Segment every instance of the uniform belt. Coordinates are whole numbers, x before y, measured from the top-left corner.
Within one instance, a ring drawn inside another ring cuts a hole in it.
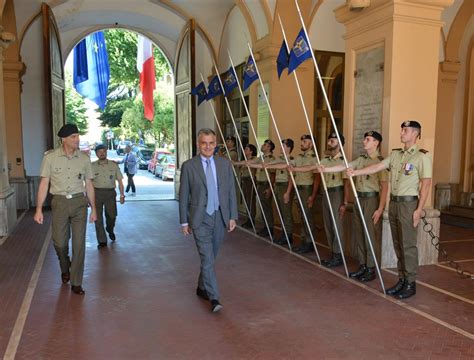
[[[336,187],[329,187],[328,186],[327,191],[332,193],[333,192],[342,192],[344,188],[344,186],[338,186]]]
[[[97,191],[115,191],[115,188],[93,188]]]
[[[284,181],[286,182],[275,182],[276,185],[283,185],[287,186],[288,185],[288,181]]]
[[[363,198],[367,198],[376,197],[379,195],[379,192],[374,191],[370,192],[360,192],[358,191],[357,193],[359,197]]]
[[[312,185],[297,185],[297,188],[302,189],[307,188],[311,188],[314,186]]]
[[[406,202],[418,200],[418,196],[396,196],[391,194],[390,196],[390,200],[396,202]]]
[[[261,184],[259,185],[264,184],[268,184],[268,181],[257,181],[257,184]]]
[[[79,192],[81,193],[70,194],[64,195],[54,194],[54,196],[63,198],[68,199],[70,199],[78,197],[83,197],[85,196],[83,192]]]

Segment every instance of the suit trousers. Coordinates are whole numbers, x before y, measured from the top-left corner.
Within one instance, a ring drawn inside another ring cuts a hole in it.
[[[105,209],[106,228],[107,232],[113,232],[114,230],[117,213],[116,197],[116,193],[115,189],[111,189],[95,188],[95,200],[97,215],[97,219],[95,223],[96,235],[98,243],[107,243],[107,239],[104,228],[103,214]]]
[[[417,273],[418,263],[417,232],[417,228],[413,227],[413,214],[416,209],[418,204],[418,200],[405,202],[398,202],[390,201],[389,208],[389,219],[393,242],[395,252],[398,260],[397,265],[399,276],[399,278],[405,279],[411,282],[415,281]]]
[[[359,200],[370,237],[371,242],[379,264],[380,264],[381,248],[381,236],[383,219],[381,217],[376,225],[374,224],[372,219],[373,213],[377,210],[379,203],[379,196],[376,196],[368,198],[359,197]],[[356,205],[354,205],[353,214],[353,227],[355,243],[357,247],[358,258],[360,264],[365,264],[370,267],[374,267],[375,263],[372,254],[361,218],[359,210]]]
[[[52,236],[54,245],[60,264],[61,272],[66,273],[70,271],[70,275],[71,285],[78,286],[82,285],[84,268],[85,248],[85,238],[87,222],[87,212],[88,201],[85,196],[76,197],[71,199],[67,199],[63,196],[58,196],[54,195],[51,203],[52,211]],[[69,239],[72,232],[72,262],[69,257]]]
[[[327,198],[324,194],[323,207],[323,215],[324,225],[326,236],[331,252],[336,254],[340,254],[341,252],[338,239],[337,240],[336,226],[342,246],[344,246],[344,241],[342,221],[339,216],[339,207],[343,202],[343,198],[344,194],[343,191],[337,191],[335,192],[328,192],[329,196],[330,204],[328,204]],[[335,224],[333,223],[331,215],[329,206],[331,206],[334,216],[335,220]]]
[[[219,293],[215,269],[215,263],[218,252],[223,240],[225,232],[225,225],[220,210],[219,210],[210,215],[205,212],[203,221],[199,227],[193,229],[194,237],[201,261],[200,269],[200,273],[198,281],[198,287],[205,290],[208,294],[211,300],[219,300]]]

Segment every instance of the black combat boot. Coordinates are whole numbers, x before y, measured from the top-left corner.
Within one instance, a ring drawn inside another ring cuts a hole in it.
[[[349,277],[355,279],[359,277],[364,274],[367,268],[365,264],[361,264],[358,269],[357,271],[349,273]]]
[[[397,293],[401,291],[405,284],[405,279],[400,278],[396,284],[392,287],[386,290],[386,294],[389,295],[393,296],[397,294]]]
[[[364,274],[363,274],[357,279],[361,282],[369,282],[375,279],[376,277],[376,271],[375,267],[367,267],[367,268]]]
[[[415,281],[411,282],[406,281],[404,287],[397,293],[395,297],[399,299],[405,299],[410,297],[416,294],[416,283]]]

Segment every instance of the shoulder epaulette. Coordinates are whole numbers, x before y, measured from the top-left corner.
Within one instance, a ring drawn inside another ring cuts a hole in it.
[[[294,160],[294,157],[292,156],[290,156],[290,160]]]
[[[344,160],[344,157],[342,156],[339,157],[340,160]]]
[[[303,157],[305,155],[301,154],[298,154],[298,156]]]
[[[45,150],[44,155],[47,155],[55,151],[53,150],[55,149],[51,149],[46,151]]]
[[[366,153],[365,155],[364,153],[359,156],[365,158],[366,158]]]
[[[420,149],[418,150],[424,154],[428,153],[428,151],[424,149]]]
[[[401,151],[404,149],[400,148],[394,148],[396,149],[392,149],[392,151]]]
[[[378,159],[381,161],[385,160],[384,159],[384,157],[380,155],[379,154]]]
[[[314,153],[310,156],[315,157],[316,157],[316,155]]]

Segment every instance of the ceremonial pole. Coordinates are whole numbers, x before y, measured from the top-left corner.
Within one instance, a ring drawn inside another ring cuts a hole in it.
[[[311,238],[319,263],[321,263],[319,253],[316,248],[316,244],[307,218],[297,186],[292,172],[289,172],[299,203],[301,209],[303,214],[304,220]],[[284,157],[288,166],[290,164],[282,143],[282,139],[279,132],[276,122],[272,115],[272,120],[277,133]],[[249,118],[252,131],[258,145],[258,142],[254,127],[250,116],[250,112],[244,100],[243,102],[244,106]],[[237,80],[238,86],[242,100],[244,97],[238,78]],[[235,67],[233,61],[229,52],[228,53],[229,59],[233,68],[235,73]],[[252,57],[258,76],[260,77],[254,57]],[[263,93],[265,90],[262,85]],[[284,223],[282,223],[282,227],[284,227]],[[270,115],[272,113],[270,109]],[[267,103],[268,107],[270,105]]]
[[[338,227],[337,228],[334,212],[331,205],[329,194],[327,188],[326,181],[323,175],[324,174],[320,174],[324,192],[329,205],[328,207],[330,212],[331,218],[339,245],[341,250],[341,253],[346,274],[349,278],[349,275],[347,265],[345,258],[344,252],[340,238]],[[316,156],[317,164],[320,165],[320,159],[317,148],[309,118],[303,96],[295,69],[293,72],[295,81],[299,95],[302,106],[308,129],[314,149]],[[290,49],[287,40],[286,35],[280,16],[278,15],[279,20],[283,36],[287,50],[288,54],[290,53]]]
[[[256,230],[254,222],[251,216],[251,213],[248,205],[245,199],[244,193],[239,182],[239,180],[235,169],[233,165],[232,167],[235,179],[240,191],[244,204],[250,219],[253,230],[256,232]],[[218,129],[221,137],[222,138],[224,139],[223,133],[218,120],[216,113],[212,104],[208,101],[209,105],[211,109]],[[224,145],[225,147],[230,161],[230,153],[226,143],[224,140]],[[202,73],[200,73],[201,78],[204,85],[204,79]]]
[[[329,112],[332,124],[338,140],[339,144],[341,144],[341,140],[340,137],[333,114],[329,100],[327,96],[320,72],[307,31],[300,9],[298,4],[298,0],[295,0],[295,2],[302,26],[308,43],[320,86]],[[365,234],[367,237],[370,248],[374,261],[383,291],[384,294],[386,294],[384,283],[381,274],[379,266],[368,230],[363,213],[353,179],[351,176],[349,179],[355,199],[356,204],[359,211],[364,229]],[[349,168],[349,164],[343,148],[344,147],[340,146],[346,168]]]

